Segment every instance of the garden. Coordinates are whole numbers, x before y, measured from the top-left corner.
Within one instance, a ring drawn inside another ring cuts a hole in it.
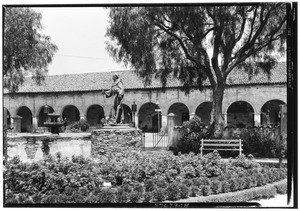
[[[5,204],[50,204],[57,203],[61,204],[76,203],[141,203],[173,201],[190,197],[203,197],[225,193],[235,192],[261,186],[283,180],[288,176],[286,167],[278,168],[264,164],[257,163],[252,155],[242,155],[235,158],[222,159],[217,150],[202,156],[192,153],[175,155],[171,152],[157,152],[125,152],[121,154],[106,154],[93,159],[80,156],[64,157],[59,153],[54,156],[50,156],[43,160],[32,162],[22,162],[18,156],[6,161],[4,168]],[[260,198],[269,198],[278,193],[286,193],[287,185],[284,183],[262,191],[230,198],[222,197],[216,201],[221,202],[243,202]]]

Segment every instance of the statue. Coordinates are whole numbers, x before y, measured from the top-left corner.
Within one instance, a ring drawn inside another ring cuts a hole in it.
[[[112,109],[112,113],[111,124],[118,124],[121,122],[122,108],[122,102],[124,95],[124,88],[123,83],[119,77],[119,75],[115,73],[112,78],[113,79],[113,83],[110,89],[110,90],[102,92],[105,94],[106,98],[108,98],[112,96],[114,96],[114,101]]]

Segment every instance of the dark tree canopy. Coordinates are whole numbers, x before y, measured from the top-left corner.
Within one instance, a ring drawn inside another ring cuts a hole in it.
[[[204,79],[208,78],[212,86],[223,83],[230,72],[236,67],[241,67],[252,75],[261,69],[267,72],[275,65],[276,60],[274,52],[285,52],[285,33],[286,15],[285,4],[278,4],[270,3],[250,6],[203,6],[159,7],[119,7],[110,9],[110,25],[106,35],[112,39],[107,45],[110,53],[117,61],[132,65],[139,75],[149,83],[153,73],[160,78],[165,86],[167,76],[172,73],[181,80],[187,89],[193,84],[200,88]]]
[[[167,77],[171,74],[182,82],[184,90],[188,93],[192,87],[201,90],[203,82],[208,78],[213,92],[211,119],[211,127],[215,137],[220,136],[224,126],[224,120],[222,112],[222,105],[226,79],[230,72],[235,68],[248,72],[250,76],[261,70],[269,73],[276,63],[276,56],[285,53],[286,28],[286,5],[282,3],[265,3],[248,6],[195,6],[161,7],[126,7],[110,8],[110,25],[107,31],[107,36],[111,38],[107,48],[111,55],[119,62],[123,62],[135,69],[138,75],[145,79],[145,84],[150,83],[153,75],[161,79],[162,85],[166,85]]]
[[[39,33],[42,28],[41,22],[42,16],[41,14],[29,8],[8,7],[4,9],[4,68],[3,72],[4,88],[6,88],[11,92],[15,92],[24,81],[24,77],[31,73],[33,79],[39,84],[41,83],[48,71],[47,68],[48,64],[52,62],[52,58],[57,50],[57,46],[51,42],[50,37]]]

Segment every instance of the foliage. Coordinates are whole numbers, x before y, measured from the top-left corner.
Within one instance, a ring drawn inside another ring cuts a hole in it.
[[[48,71],[47,68],[48,64],[52,62],[52,58],[57,50],[57,46],[51,43],[50,37],[40,33],[42,26],[41,22],[42,18],[41,14],[29,8],[13,7],[5,7],[4,10],[4,58],[3,62],[4,66],[3,72],[4,84],[4,88],[7,88],[10,92],[14,92],[18,91],[19,86],[23,84],[24,80],[24,77],[30,73],[35,81],[40,85]]]
[[[152,154],[136,152],[124,152],[124,155],[109,154],[100,156],[96,159],[91,160],[82,156],[73,156],[70,160],[58,153],[55,157],[50,156],[46,159],[37,162],[27,163],[22,162],[18,156],[8,160],[5,164],[4,181],[6,194],[5,203],[108,203],[149,202],[151,201],[158,202],[166,200],[176,200],[180,198],[186,198],[190,196],[216,194],[221,192],[225,193],[263,185],[284,179],[287,174],[286,168],[263,167],[255,163],[248,165],[248,158],[242,156],[223,162],[217,152],[211,153],[206,156],[201,157],[192,153],[176,156],[171,153],[161,152],[156,152]],[[102,187],[104,181],[108,181],[112,182],[112,187]],[[172,176],[174,180],[170,180],[170,171],[177,172]],[[202,173],[196,171],[197,166],[201,166]],[[187,173],[190,168],[195,170],[193,174]],[[124,179],[119,183],[115,180],[120,177]],[[184,178],[183,175],[190,175]],[[252,157],[250,162],[254,162]]]
[[[280,134],[279,128],[255,128],[251,129],[245,129],[241,131],[241,133],[240,137],[243,141],[243,148],[245,153],[249,153],[254,155],[256,157],[282,158],[286,157],[287,153],[287,143],[286,136]]]
[[[223,126],[222,104],[226,81],[230,72],[234,69],[245,71],[249,73],[249,78],[259,72],[263,71],[269,74],[276,62],[276,52],[285,53],[286,27],[285,3],[265,3],[248,6],[241,5],[237,6],[198,6],[192,7],[188,6],[168,7],[120,7],[110,8],[110,23],[106,35],[112,39],[107,45],[107,49],[116,61],[131,65],[141,77],[145,79],[145,84],[150,84],[153,75],[161,80],[163,87],[165,86],[169,75],[175,76],[181,81],[186,92],[193,88],[202,89],[203,82],[208,79],[213,90],[212,125],[215,131],[220,130],[213,135],[217,135]],[[208,52],[212,49],[212,57]]]
[[[71,130],[73,132],[82,132],[80,131],[84,132],[88,130],[90,125],[89,124],[87,121],[88,120],[82,119],[78,120],[80,121],[75,122],[68,126],[69,130]]]
[[[205,137],[204,129],[204,125],[201,121],[201,120],[197,115],[190,120],[184,122],[182,126],[182,131],[183,135],[181,139],[179,141],[175,151],[179,151],[182,153],[187,153],[192,152],[196,154],[200,152],[199,151],[201,144],[200,140]]]

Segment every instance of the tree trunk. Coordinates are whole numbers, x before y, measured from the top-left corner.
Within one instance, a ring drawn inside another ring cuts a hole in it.
[[[224,84],[218,84],[214,87],[213,88],[213,98],[211,116],[211,124],[212,130],[211,136],[214,138],[221,138],[223,133],[224,125],[224,120],[222,112],[222,105],[225,86]]]

